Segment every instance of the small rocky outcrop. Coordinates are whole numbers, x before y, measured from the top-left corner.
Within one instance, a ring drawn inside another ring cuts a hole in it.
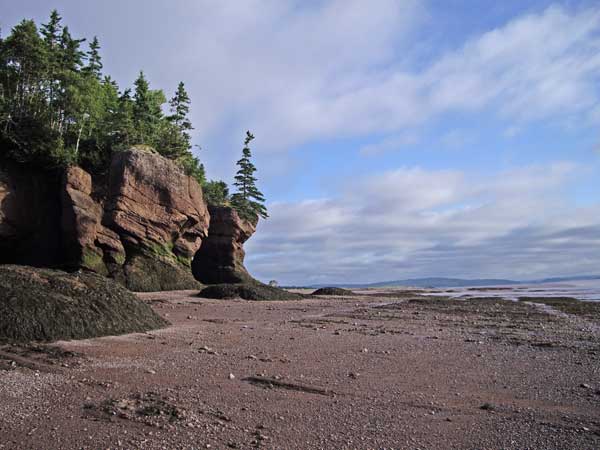
[[[257,282],[252,283],[238,284],[217,284],[206,287],[197,295],[200,297],[214,299],[240,299],[256,301],[298,300],[304,298],[303,295],[291,292],[278,288],[262,284]]]
[[[194,277],[204,284],[245,283],[254,281],[244,266],[245,253],[243,245],[256,231],[256,224],[242,219],[233,208],[226,206],[213,207],[209,207],[210,223],[208,234],[194,258],[192,266]]]
[[[357,295],[353,291],[337,287],[325,287],[317,289],[311,295],[334,296],[352,296]]]
[[[142,332],[167,326],[168,322],[156,314],[152,309],[115,281],[91,272],[71,273],[48,269],[42,269],[24,266],[2,265],[0,269],[0,341],[9,342],[52,341],[63,339],[78,339],[135,332]]]

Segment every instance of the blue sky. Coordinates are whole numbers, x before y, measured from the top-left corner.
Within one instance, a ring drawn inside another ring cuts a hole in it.
[[[206,1],[109,0],[101,2],[23,0],[17,3],[2,0],[2,34],[23,17],[44,21],[51,7],[57,7],[76,36],[100,37],[106,70],[125,88],[142,68],[154,86],[170,94],[183,79],[193,101],[194,140],[211,177],[231,180],[246,128],[256,134],[254,153],[261,187],[268,199],[271,218],[259,224],[258,232],[247,244],[247,266],[258,278],[296,284],[319,282],[363,282],[425,276],[530,278],[581,273],[600,273],[600,5],[594,1],[379,0],[287,1],[282,0]]]

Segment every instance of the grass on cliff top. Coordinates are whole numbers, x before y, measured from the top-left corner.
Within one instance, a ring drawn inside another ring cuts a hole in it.
[[[278,288],[266,285],[257,282],[255,283],[233,284],[222,284],[212,285],[205,288],[197,295],[200,297],[214,299],[236,299],[240,298],[245,300],[258,301],[296,300],[304,299],[303,295],[294,293]]]

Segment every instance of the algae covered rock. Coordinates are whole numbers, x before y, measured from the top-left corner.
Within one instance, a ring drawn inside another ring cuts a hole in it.
[[[115,281],[94,273],[68,273],[55,270],[9,265],[0,266],[0,341],[17,342],[42,341],[51,341],[63,339],[78,339],[135,332],[142,332],[167,326],[168,322],[155,313],[152,309]]]
[[[200,297],[214,299],[239,299],[258,301],[297,300],[305,298],[301,294],[293,293],[279,288],[273,287],[256,282],[252,283],[238,284],[222,284],[212,285],[205,288],[197,295]]]
[[[353,296],[357,294],[349,290],[337,287],[323,287],[325,288],[320,288],[314,291],[311,295],[336,296]]]

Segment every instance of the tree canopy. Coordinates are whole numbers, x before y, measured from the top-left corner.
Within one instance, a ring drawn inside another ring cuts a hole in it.
[[[192,154],[191,133],[193,127],[189,117],[191,101],[182,81],[169,101],[162,90],[152,88],[145,74],[141,71],[131,87],[120,88],[114,79],[103,71],[100,40],[94,36],[85,49],[86,39],[73,37],[57,11],[53,9],[47,22],[38,27],[33,20],[23,20],[15,26],[4,39],[0,34],[0,156],[22,163],[49,169],[78,164],[94,175],[107,173],[113,153],[139,144],[148,145],[164,156],[178,162],[188,175],[193,176],[203,187],[207,201],[214,205],[230,205],[237,209],[241,216],[249,220],[268,217],[263,196],[257,188],[249,145],[253,137],[248,131],[235,182],[237,192],[230,197],[226,182],[220,181],[207,181],[203,164]]]
[[[152,89],[142,71],[135,81],[133,91],[128,88],[122,90],[110,76],[104,74],[99,39],[95,36],[86,49],[82,49],[86,40],[73,37],[58,12],[54,9],[46,23],[39,28],[32,20],[24,20],[16,25],[5,39],[0,39],[0,146],[3,154],[17,161],[47,167],[53,167],[78,164],[95,173],[106,171],[112,153],[135,144],[146,144],[168,158],[179,161],[188,173],[204,183],[204,168],[191,152],[189,109],[190,100],[183,83],[179,85],[170,104],[170,114],[164,114],[163,109],[167,101],[163,91]]]

